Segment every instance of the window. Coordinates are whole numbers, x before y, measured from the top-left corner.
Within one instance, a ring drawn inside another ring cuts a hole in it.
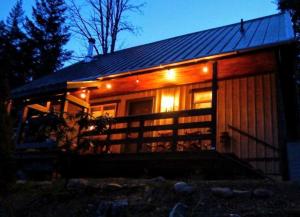
[[[96,118],[97,117],[104,116],[106,115],[110,117],[114,117],[116,116],[117,104],[118,103],[113,103],[109,104],[97,105],[91,107],[91,112],[92,116]]]
[[[192,105],[194,109],[200,109],[207,108],[211,108],[212,104],[212,91],[197,91],[193,92],[193,105]]]

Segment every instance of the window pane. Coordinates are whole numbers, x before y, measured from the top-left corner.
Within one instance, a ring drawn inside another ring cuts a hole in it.
[[[211,108],[212,95],[212,91],[204,91],[202,92],[194,92],[193,99],[193,108],[197,109],[206,108]]]

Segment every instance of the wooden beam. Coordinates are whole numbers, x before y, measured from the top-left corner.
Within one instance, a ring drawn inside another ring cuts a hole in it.
[[[32,105],[28,105],[28,108],[37,110],[38,111],[45,113],[49,112],[49,108],[47,104],[47,106],[43,106],[39,104],[30,104]]]
[[[67,82],[67,88],[69,89],[73,89],[88,88],[96,88],[100,87],[100,82],[98,81],[82,81],[78,82]]]
[[[6,107],[7,111],[7,114],[10,115],[12,107],[12,100],[8,100],[7,103]]]
[[[90,104],[87,102],[79,98],[72,95],[67,95],[66,97],[66,101],[67,100],[71,102],[76,104],[85,108],[89,108],[88,109],[90,108]]]
[[[217,67],[217,63],[215,60],[212,65],[213,69],[212,78],[212,112],[211,119],[212,125],[211,129],[212,137],[212,143],[211,145],[212,149],[216,150],[216,146],[217,138],[216,140],[217,134],[217,99],[218,81],[218,75],[217,71],[218,71]]]
[[[18,126],[16,137],[16,142],[17,144],[21,143],[23,138],[22,139],[23,135],[21,134],[23,134],[25,123],[27,119],[28,113],[28,106],[24,106],[23,110],[22,111],[21,116],[19,121]]]

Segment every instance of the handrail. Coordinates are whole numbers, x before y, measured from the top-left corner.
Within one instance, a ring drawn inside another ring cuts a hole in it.
[[[129,116],[113,118],[113,121],[110,125],[108,130],[104,133],[107,137],[102,139],[98,138],[98,143],[103,145],[124,144],[129,144],[133,143],[137,144],[137,151],[141,150],[141,145],[147,143],[167,142],[171,144],[172,151],[176,151],[177,147],[179,141],[192,141],[196,140],[199,141],[208,140],[213,141],[215,136],[212,131],[214,124],[212,120],[206,121],[207,120],[191,122],[181,122],[179,118],[186,117],[201,116],[212,115],[212,109],[196,109],[168,112]],[[178,130],[186,130],[199,129],[210,129],[202,133],[195,135],[186,134],[184,135]],[[167,131],[165,130],[172,131],[166,136],[155,134],[149,137],[143,134],[147,132],[152,132]],[[81,134],[81,138],[91,136],[98,136],[96,131],[84,132]],[[154,121],[163,119],[171,119],[173,123],[166,123],[162,124]],[[153,125],[146,125],[146,121],[153,121]],[[112,127],[112,125],[116,126],[116,124],[125,124],[120,127]],[[114,135],[123,135],[121,138],[111,137]],[[139,126],[132,126],[132,122],[137,122]],[[131,137],[132,133],[137,133],[137,136]]]
[[[228,125],[229,128],[253,140],[265,146],[266,147],[278,152],[280,151],[280,149],[264,141],[259,139],[256,137],[249,134],[248,133],[241,130],[231,125]]]

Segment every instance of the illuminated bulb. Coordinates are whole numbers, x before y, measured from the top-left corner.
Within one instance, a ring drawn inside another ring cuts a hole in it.
[[[112,87],[112,85],[108,83],[107,82],[106,87],[107,89],[111,89]]]
[[[166,78],[169,80],[174,80],[176,75],[175,76],[175,71],[172,69],[168,69],[166,74]]]
[[[95,129],[95,126],[92,125],[91,127],[90,125],[88,129],[91,131]]]
[[[136,79],[136,83],[139,83],[140,82],[139,79]]]
[[[80,94],[80,98],[85,99],[86,98],[86,94],[83,92],[81,93]]]
[[[204,73],[208,73],[208,67],[206,66],[204,66],[202,70]]]

